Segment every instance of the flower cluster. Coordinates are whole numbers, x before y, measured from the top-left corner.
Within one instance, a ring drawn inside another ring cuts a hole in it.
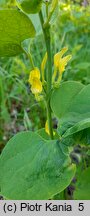
[[[40,79],[40,70],[36,67],[31,71],[29,76],[29,80],[28,80],[31,86],[31,90],[32,92],[35,96],[36,100],[40,101],[43,96],[44,95],[41,95],[43,89],[43,93],[44,91],[43,85],[46,84],[45,77],[46,77],[44,73],[45,71],[46,64],[48,56],[47,57],[47,53],[45,53],[44,57],[41,64],[41,68],[42,82]],[[65,70],[65,68],[68,62],[71,58],[71,55],[68,55],[63,57],[63,55],[67,52],[68,48],[66,47],[65,46],[62,50],[54,55],[54,71],[52,77],[52,84],[56,83],[56,87],[58,83],[59,85],[62,78],[62,75]],[[46,133],[49,135],[50,135],[49,127],[48,122],[49,121],[46,121],[45,128]],[[55,132],[52,134],[55,135]]]

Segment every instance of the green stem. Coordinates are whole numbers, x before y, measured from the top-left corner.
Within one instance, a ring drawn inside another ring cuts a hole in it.
[[[50,100],[51,86],[52,88],[51,84],[52,86],[52,68],[51,53],[51,45],[50,41],[51,43],[50,36],[50,28],[49,23],[44,29],[44,22],[42,12],[41,10],[39,13],[40,20],[42,27],[43,32],[45,40],[47,52],[48,58],[48,66],[47,81],[47,116],[49,128],[49,132],[50,132],[51,139],[53,139],[53,135],[52,120],[51,111]]]

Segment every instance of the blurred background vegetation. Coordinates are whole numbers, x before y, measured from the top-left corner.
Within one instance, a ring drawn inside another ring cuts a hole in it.
[[[15,134],[19,131],[26,130],[35,130],[40,128],[44,126],[46,119],[45,107],[43,102],[37,103],[34,97],[31,93],[30,88],[28,82],[28,78],[30,70],[30,64],[25,55],[21,55],[11,58],[0,58],[0,151],[8,140]],[[72,55],[72,59],[67,67],[65,72],[63,76],[63,81],[70,80],[76,80],[81,82],[86,85],[90,83],[90,4],[89,0],[67,0],[65,1],[61,1],[52,18],[51,23],[51,28],[52,50],[52,64],[54,54],[60,50],[63,46],[68,46],[69,51]],[[31,53],[32,54],[35,65],[40,68],[41,62],[43,57],[45,53],[44,39],[42,33],[38,15],[30,15],[30,17],[35,26],[36,30],[36,38],[28,40],[24,42],[24,46],[27,46]],[[0,7],[6,8],[8,7],[10,8],[15,7],[15,0],[0,0]],[[58,10],[58,16],[56,15]]]

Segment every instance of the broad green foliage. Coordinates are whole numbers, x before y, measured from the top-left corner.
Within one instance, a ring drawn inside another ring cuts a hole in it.
[[[32,14],[36,13],[40,11],[41,7],[43,1],[41,0],[17,0],[17,6],[21,9],[27,13]]]
[[[74,146],[78,144],[82,145],[81,146],[85,145],[86,147],[86,144],[89,148],[90,142],[90,126],[84,129],[83,129],[84,127],[84,126],[80,128],[80,131],[79,128],[76,132],[76,129],[73,133],[69,133],[69,129],[68,128],[64,134],[61,139],[62,139],[62,143],[65,145],[70,146],[68,147],[73,146]],[[70,130],[72,131],[73,126],[72,128],[71,126]],[[60,132],[60,127],[59,130],[58,135]],[[79,123],[78,124],[79,126]],[[76,125],[75,126],[76,128]]]
[[[81,200],[90,200],[90,167],[88,168],[81,173],[80,174],[77,178],[77,181],[75,186],[74,199]]]
[[[64,115],[65,117],[66,111],[67,113],[68,108],[71,104],[73,99],[81,90],[84,86],[80,83],[79,82],[67,81],[69,82],[65,82],[61,84],[59,88],[54,89],[53,94],[52,92],[51,103],[52,109],[56,116],[61,119]]]
[[[12,10],[5,9],[7,10],[2,9],[4,10],[0,10],[0,57],[5,56],[13,56],[18,54],[22,52],[23,52],[21,46],[21,42],[26,39],[34,36],[35,34],[35,30],[33,25],[29,18],[24,14],[21,12],[17,10],[11,9]]]
[[[86,86],[83,85],[77,82],[71,81],[69,83],[69,81],[62,84],[61,84],[59,88],[53,91],[51,99],[51,106],[54,113],[60,120],[59,122],[59,126],[58,131],[60,135],[63,135],[63,137],[66,137],[90,127],[90,85]]]
[[[64,137],[66,137],[70,135],[74,134],[87,128],[90,128],[90,118],[87,118],[85,119],[81,121],[80,121],[73,126],[71,127],[65,132]]]
[[[59,143],[59,141],[54,140],[50,140],[46,141],[37,134],[32,132],[22,132],[13,137],[8,143],[4,149],[1,156],[0,161],[0,178],[1,194],[8,199],[28,199],[35,200],[44,199],[48,199],[52,197],[66,188],[69,184],[75,173],[75,166],[71,164],[69,154],[66,154],[64,149],[60,147],[61,143]]]

